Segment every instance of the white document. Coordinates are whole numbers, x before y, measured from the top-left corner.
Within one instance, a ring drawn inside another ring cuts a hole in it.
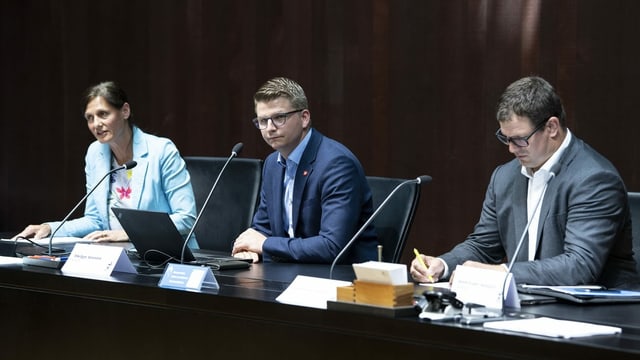
[[[90,241],[83,238],[75,237],[54,237],[52,243],[53,244],[66,244],[82,242],[89,243]],[[49,237],[45,238],[39,239],[31,239],[27,240],[22,238],[18,239],[17,243],[21,244],[30,243],[35,243],[41,245],[49,245]],[[11,239],[1,239],[1,241],[6,242],[15,242],[15,238]]]
[[[335,301],[337,296],[337,287],[351,285],[352,283],[347,281],[343,281],[298,275],[294,280],[276,299],[278,302],[294,305],[323,309],[327,309],[327,301]]]
[[[554,290],[561,291],[564,289],[581,289],[596,290],[600,290],[604,289],[604,287],[600,285],[585,285],[563,286],[557,286],[541,285],[537,285],[521,284],[522,288],[527,289],[549,289]]]
[[[504,272],[474,267],[457,265],[451,286],[451,290],[456,293],[456,297],[464,303],[474,303],[479,304],[491,309],[503,309],[503,303],[505,307],[520,308],[520,304],[514,280],[511,273]],[[504,301],[503,298],[503,288],[504,290]]]
[[[620,333],[622,332],[621,328],[574,321],[556,319],[544,317],[539,318],[510,320],[487,322],[482,325],[486,328],[512,331],[545,336],[565,338],[583,337],[597,335],[608,335]]]
[[[22,264],[22,258],[14,257],[0,256],[0,265],[13,264]]]
[[[439,281],[441,282],[431,283],[419,283],[419,286],[426,287],[442,288],[450,290],[451,288],[451,284],[447,281]]]

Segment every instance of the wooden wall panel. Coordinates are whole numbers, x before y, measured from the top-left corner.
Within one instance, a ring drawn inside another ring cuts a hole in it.
[[[282,75],[299,80],[308,94],[314,127],[347,145],[358,155],[369,175],[411,178],[426,174],[435,179],[425,187],[404,260],[409,262],[413,245],[429,253],[441,253],[465,238],[477,220],[489,176],[496,165],[512,157],[495,138],[495,102],[509,82],[533,73],[551,80],[565,100],[571,130],[607,156],[618,166],[630,190],[640,191],[638,124],[635,117],[640,51],[638,47],[640,2],[620,0],[401,0],[121,0],[94,2],[79,0],[1,0],[0,5],[0,151],[0,231],[17,231],[29,223],[62,218],[84,194],[84,153],[92,138],[81,116],[80,95],[87,86],[103,80],[118,80],[128,92],[138,124],[149,132],[173,138],[183,155],[226,156],[237,141],[246,144],[242,156],[262,158],[271,152],[249,120],[253,117],[252,93],[270,77]]]

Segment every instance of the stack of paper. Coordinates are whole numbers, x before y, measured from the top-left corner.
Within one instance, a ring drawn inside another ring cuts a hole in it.
[[[574,321],[556,319],[545,317],[539,317],[540,318],[510,320],[489,322],[484,323],[485,328],[505,330],[554,337],[569,338],[599,335],[608,335],[621,333],[621,328]]]

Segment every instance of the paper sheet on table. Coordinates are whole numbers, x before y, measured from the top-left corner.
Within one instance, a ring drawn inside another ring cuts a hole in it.
[[[324,309],[327,309],[327,301],[335,301],[336,297],[337,287],[342,286],[348,286],[353,283],[350,282],[298,275],[294,280],[276,299],[278,302],[294,305]]]
[[[91,241],[78,237],[57,237],[57,236],[53,238],[52,244],[57,244],[82,243],[87,243],[91,242]],[[37,239],[30,239],[28,240],[22,238],[17,240],[18,244],[35,243],[41,245],[49,245],[49,237],[45,238]],[[15,239],[0,239],[0,241],[7,242],[15,242]]]
[[[22,258],[14,257],[0,256],[0,265],[13,264],[22,264],[23,261]]]
[[[450,283],[447,281],[442,281],[444,282],[428,283],[419,283],[419,286],[428,287],[442,288],[449,289],[451,288]]]
[[[487,322],[482,325],[486,328],[512,331],[545,336],[564,338],[569,338],[590,336],[597,335],[608,335],[621,333],[621,328],[582,322],[555,319],[546,317],[538,317],[540,318],[511,320]]]

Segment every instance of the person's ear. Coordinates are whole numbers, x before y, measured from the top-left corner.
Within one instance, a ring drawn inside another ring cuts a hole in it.
[[[302,121],[303,128],[307,128],[310,127],[311,119],[310,111],[308,109],[304,109],[300,114]]]
[[[554,116],[553,116],[551,117],[550,117],[545,126],[549,129],[551,137],[553,137],[557,136],[561,128],[560,122],[558,118]]]
[[[128,120],[130,116],[131,112],[130,109],[130,105],[126,102],[122,105],[121,111],[125,120]]]

